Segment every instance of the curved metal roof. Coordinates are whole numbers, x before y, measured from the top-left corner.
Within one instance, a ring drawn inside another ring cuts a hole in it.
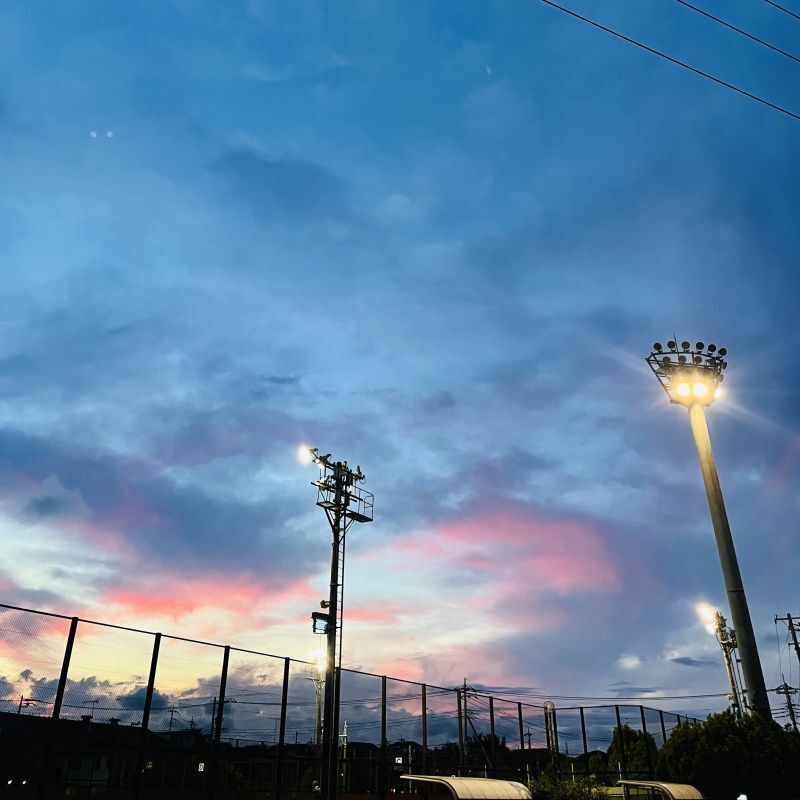
[[[415,775],[402,775],[401,778],[409,781],[439,784],[447,787],[455,800],[531,800],[531,794],[527,787],[520,783],[511,781],[483,778],[451,777]]]
[[[617,783],[622,786],[659,789],[664,792],[664,796],[670,800],[702,800],[703,796],[695,787],[687,784],[667,783],[652,781],[619,780]]]

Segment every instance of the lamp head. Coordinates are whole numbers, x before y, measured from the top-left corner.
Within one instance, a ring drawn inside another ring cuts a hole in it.
[[[697,403],[706,407],[721,396],[721,384],[724,378],[723,372],[728,366],[723,357],[728,354],[725,348],[718,348],[713,344],[706,345],[698,340],[693,350],[689,341],[681,341],[682,352],[675,358],[665,354],[661,343],[656,343],[647,359],[648,364],[672,403],[683,405],[687,407]],[[674,353],[677,349],[675,340],[670,340],[667,345],[668,349]]]

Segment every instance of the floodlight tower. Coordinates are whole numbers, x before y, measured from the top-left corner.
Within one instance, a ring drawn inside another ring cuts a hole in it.
[[[727,368],[726,349],[698,342],[693,349],[689,341],[684,341],[679,345],[672,339],[665,348],[657,342],[646,360],[671,402],[687,408],[705,486],[720,561],[743,671],[745,703],[753,711],[771,719],[771,713],[756,642],[712,450],[704,409],[720,396],[723,371]]]
[[[327,611],[326,615],[316,612],[312,615],[315,631],[326,633],[327,652],[325,665],[324,702],[322,730],[322,758],[320,780],[321,800],[335,800],[337,790],[339,699],[339,685],[341,669],[341,639],[343,608],[345,537],[353,522],[371,522],[373,518],[374,496],[357,485],[366,480],[359,465],[353,471],[345,461],[331,461],[330,454],[320,455],[316,447],[302,451],[306,459],[319,467],[319,479],[311,484],[317,488],[317,505],[324,510],[332,531],[332,550],[329,599],[321,604]]]

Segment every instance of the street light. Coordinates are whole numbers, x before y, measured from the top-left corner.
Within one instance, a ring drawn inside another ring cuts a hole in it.
[[[751,710],[771,719],[771,713],[756,643],[715,463],[704,409],[722,394],[723,371],[727,368],[727,349],[698,341],[693,348],[688,340],[681,343],[670,339],[665,347],[657,341],[646,360],[671,402],[687,407],[705,486],[715,537],[744,676],[746,701]]]
[[[339,684],[341,672],[341,640],[343,601],[345,536],[353,522],[371,522],[373,518],[374,496],[358,485],[366,480],[359,465],[353,471],[345,461],[331,461],[331,454],[320,455],[317,448],[301,448],[301,454],[305,451],[307,463],[315,463],[319,469],[319,479],[311,484],[317,488],[317,505],[324,510],[332,531],[332,549],[329,599],[321,604],[328,613],[315,612],[312,616],[315,630],[325,630],[327,650],[325,666],[324,703],[322,730],[322,749],[320,783],[321,800],[335,800],[337,788],[339,701]],[[338,665],[337,660],[337,638],[338,642]]]

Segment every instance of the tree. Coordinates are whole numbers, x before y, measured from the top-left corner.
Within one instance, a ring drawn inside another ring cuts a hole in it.
[[[529,787],[533,796],[537,800],[599,800],[606,795],[599,788],[599,784],[595,779],[582,777],[573,777],[562,775],[555,770],[544,770],[543,774],[530,782]]]
[[[750,800],[782,800],[797,796],[797,776],[792,774],[800,763],[800,735],[786,731],[779,725],[756,714],[749,714],[738,718],[730,711],[710,715],[706,721],[691,725],[683,725],[675,729],[660,751],[658,767],[660,776],[673,781],[693,784],[709,800],[734,797],[745,793]]]
[[[618,764],[624,765],[628,778],[649,778],[656,766],[657,750],[654,738],[648,733],[636,730],[627,725],[623,725],[614,729],[611,744],[608,751],[608,770],[618,770]]]

